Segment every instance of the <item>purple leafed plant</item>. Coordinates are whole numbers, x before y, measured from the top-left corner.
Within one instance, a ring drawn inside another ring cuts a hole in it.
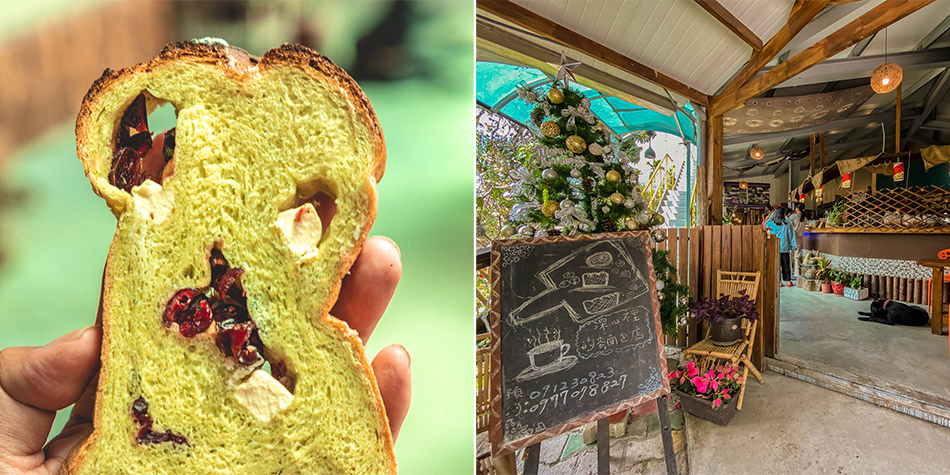
[[[715,299],[704,297],[700,297],[690,311],[694,318],[698,321],[720,322],[726,319],[731,318],[745,317],[751,321],[756,321],[759,316],[756,310],[755,302],[746,294],[745,290],[740,290],[738,296],[734,297],[721,294],[719,298]]]

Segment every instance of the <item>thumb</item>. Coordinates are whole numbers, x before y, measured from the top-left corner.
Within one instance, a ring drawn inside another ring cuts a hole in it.
[[[57,410],[65,408],[79,399],[98,368],[101,339],[101,329],[97,327],[87,327],[67,334],[42,347],[11,347],[0,351],[0,449],[0,454],[23,457],[36,455],[43,456],[42,450]]]

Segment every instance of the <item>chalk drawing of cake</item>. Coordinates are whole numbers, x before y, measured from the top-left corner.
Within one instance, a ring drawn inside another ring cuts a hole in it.
[[[601,296],[593,299],[583,301],[582,305],[583,305],[585,311],[589,314],[596,314],[604,312],[613,308],[619,305],[619,293],[615,292],[610,294]]]
[[[606,271],[599,271],[601,272],[586,273],[582,275],[582,286],[587,289],[600,288],[606,287],[608,283],[609,275]]]

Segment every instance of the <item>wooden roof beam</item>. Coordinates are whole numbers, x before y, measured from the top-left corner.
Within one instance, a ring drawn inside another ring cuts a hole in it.
[[[935,0],[892,0],[877,6],[849,24],[764,74],[734,91],[725,91],[714,99],[710,106],[709,114],[715,116],[723,114],[742,105],[748,100],[780,84],[788,79],[825,60],[864,38],[873,34],[933,2]],[[800,10],[804,11],[811,2]]]
[[[514,3],[507,0],[478,0],[475,5],[479,9],[564,46],[598,59],[619,69],[685,97],[698,104],[708,106],[709,96],[693,88],[605,46]]]
[[[763,42],[759,37],[737,18],[717,0],[694,0],[695,2],[743,41],[756,50],[761,50],[763,46]]]
[[[759,50],[754,50],[747,64],[723,89],[720,95],[728,94],[737,90],[752,78],[784,49],[791,40],[819,13],[829,4],[828,0],[815,0],[806,2],[800,6],[796,3],[797,9],[790,16],[786,24]]]

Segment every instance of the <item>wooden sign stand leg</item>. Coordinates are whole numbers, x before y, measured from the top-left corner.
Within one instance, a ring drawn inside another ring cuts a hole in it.
[[[677,470],[675,452],[672,437],[672,431],[667,401],[669,395],[663,395],[657,402],[658,414],[660,423],[661,433],[667,470],[668,475],[677,475]]]
[[[526,458],[523,471],[523,475],[537,475],[539,467],[540,446],[540,442],[526,447]]]
[[[609,449],[610,445],[609,426],[609,417],[605,417],[597,421],[598,468],[598,475],[609,475],[610,470],[609,463]]]

